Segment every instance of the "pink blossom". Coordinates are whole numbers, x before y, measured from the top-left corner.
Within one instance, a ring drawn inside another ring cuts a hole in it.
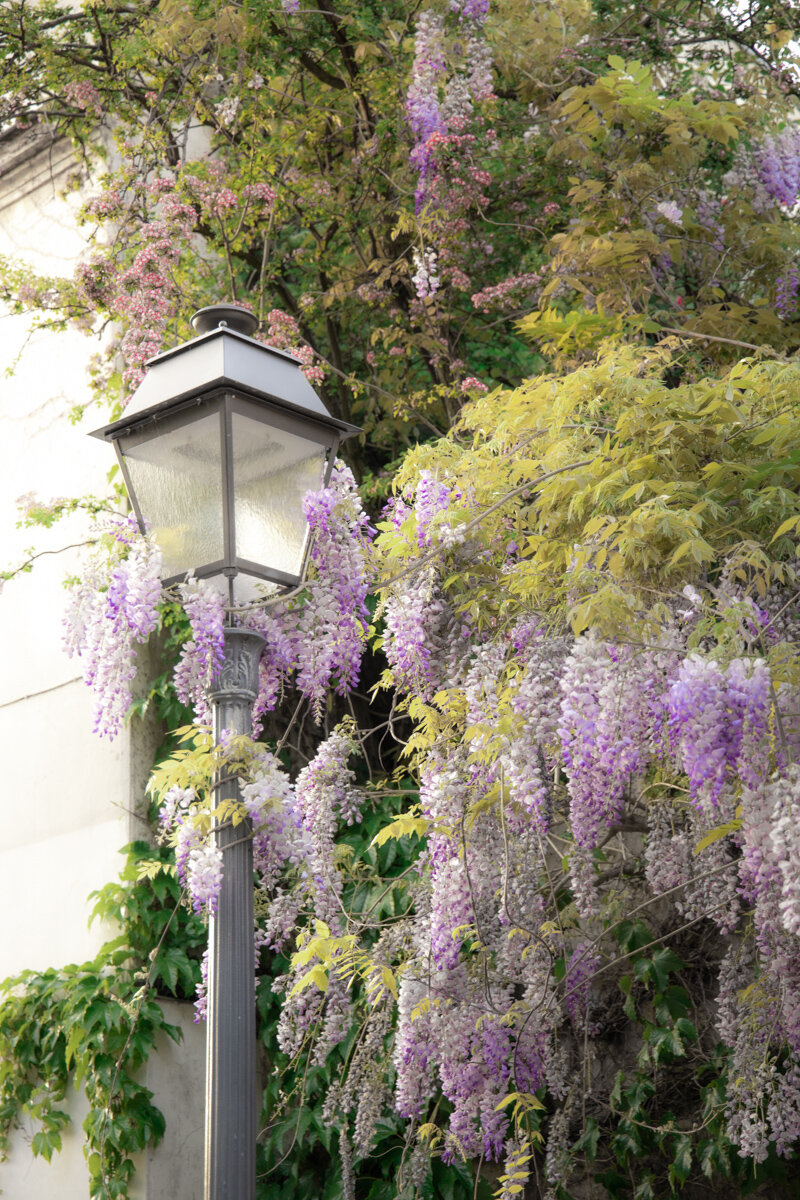
[[[66,84],[64,90],[65,98],[83,111],[90,111],[99,116],[102,115],[103,109],[100,94],[94,85],[85,79],[80,81],[71,81]]]

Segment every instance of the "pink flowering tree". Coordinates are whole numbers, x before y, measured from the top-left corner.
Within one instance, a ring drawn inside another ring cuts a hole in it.
[[[239,300],[259,315],[263,334],[303,355],[330,411],[369,430],[369,446],[348,448],[356,474],[377,473],[415,438],[446,431],[476,384],[512,386],[542,366],[541,349],[574,361],[607,336],[647,337],[658,328],[689,330],[700,361],[716,363],[736,357],[736,342],[792,347],[798,323],[795,269],[798,148],[794,127],[795,83],[779,5],[763,0],[742,19],[716,12],[713,37],[700,36],[706,10],[693,0],[676,16],[658,2],[651,26],[640,27],[619,0],[595,14],[579,0],[568,0],[559,19],[512,0],[433,0],[415,7],[393,1],[378,14],[354,0],[312,8],[266,0],[209,10],[197,0],[60,15],[13,0],[0,13],[6,80],[0,111],[10,138],[30,136],[30,124],[74,139],[88,180],[85,222],[91,245],[72,282],[36,278],[6,262],[0,272],[7,301],[96,327],[98,315],[119,332],[95,378],[100,399],[123,404],[150,355],[187,334],[190,312],[214,299]],[[536,349],[519,337],[512,321],[526,316]]]

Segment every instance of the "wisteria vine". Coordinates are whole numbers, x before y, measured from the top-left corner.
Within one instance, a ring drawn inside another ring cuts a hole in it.
[[[437,1149],[446,1162],[465,1157],[506,1163],[507,1178],[521,1177],[523,1127],[505,1103],[509,1096],[549,1096],[555,1107],[545,1127],[545,1173],[553,1186],[569,1179],[577,1107],[573,1071],[585,1069],[585,1047],[607,1038],[612,986],[620,973],[607,932],[608,900],[602,867],[611,846],[624,857],[627,832],[642,838],[639,905],[666,898],[688,925],[709,920],[727,941],[718,966],[718,1032],[730,1055],[724,1113],[727,1135],[740,1154],[760,1163],[771,1149],[788,1155],[800,1134],[800,878],[798,739],[795,691],[770,665],[786,631],[787,588],[755,605],[731,582],[709,591],[687,586],[663,621],[660,637],[645,645],[570,632],[537,615],[499,629],[476,625],[445,593],[444,571],[483,553],[463,522],[464,495],[426,469],[416,483],[389,503],[380,527],[396,553],[405,545],[409,566],[386,586],[375,619],[390,682],[401,698],[430,706],[463,695],[460,721],[442,727],[418,752],[418,805],[408,827],[425,838],[410,870],[412,903],[405,916],[360,946],[336,839],[360,819],[370,799],[354,767],[360,744],[352,721],[336,728],[295,781],[265,746],[250,751],[241,807],[251,823],[261,899],[255,945],[288,953],[304,928],[291,970],[274,985],[283,997],[278,1042],[288,1056],[309,1052],[318,1063],[360,1022],[373,1054],[359,1051],[327,1099],[326,1113],[359,1155],[368,1153],[383,1106],[391,1105],[412,1132],[444,1095],[450,1108]],[[330,686],[346,694],[356,682],[366,636],[372,529],[349,471],[339,465],[329,487],[307,497],[306,512],[315,537],[308,593],[244,616],[266,639],[256,714],[269,710],[291,678],[315,710]],[[98,692],[98,729],[115,733],[128,703],[134,648],[156,626],[158,554],[127,520],[107,525],[105,550],[73,597],[69,645],[86,660],[87,679]],[[207,799],[190,787],[172,786],[161,797],[161,829],[175,847],[177,872],[196,912],[213,914],[221,880],[222,859],[210,834]],[[207,687],[220,661],[225,611],[221,597],[203,580],[189,580],[181,594],[191,631],[176,667],[175,688],[202,721]],[[563,867],[570,902],[554,916],[548,890]],[[738,630],[732,644],[708,637],[713,618]],[[353,986],[361,978],[371,999],[365,1016]]]
[[[273,708],[290,680],[318,712],[328,687],[343,692],[357,684],[367,628],[366,598],[370,584],[369,549],[375,532],[363,509],[351,471],[337,462],[328,486],[308,495],[304,505],[312,536],[311,573],[303,595],[228,615],[223,595],[206,579],[189,578],[178,593],[191,632],[180,650],[173,677],[178,698],[193,711],[198,723],[208,725],[211,720],[207,690],[223,659],[225,622],[231,620],[262,633],[266,641],[259,667],[259,691],[254,710],[256,729],[263,714]],[[136,648],[157,628],[162,597],[160,553],[150,537],[142,536],[133,517],[105,520],[99,545],[85,566],[80,580],[74,587],[64,622],[64,640],[68,653],[80,656],[86,681],[95,695],[96,731],[111,738],[117,735],[131,706],[131,684],[136,673]]]

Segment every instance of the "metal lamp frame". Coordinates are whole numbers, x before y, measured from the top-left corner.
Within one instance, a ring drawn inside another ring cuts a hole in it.
[[[220,462],[221,468],[223,557],[208,563],[192,565],[191,572],[198,578],[221,574],[232,576],[242,573],[284,588],[295,587],[304,575],[310,537],[307,531],[302,552],[299,574],[293,575],[236,555],[235,500],[232,417],[235,413],[317,444],[326,451],[320,486],[328,484],[340,442],[340,432],[334,427],[306,418],[291,410],[268,404],[263,398],[249,394],[242,389],[216,388],[201,395],[189,398],[139,419],[135,417],[118,422],[104,431],[106,438],[113,441],[122,473],[140,529],[145,533],[146,525],[120,442],[125,437],[128,447],[134,448],[157,438],[164,432],[190,425],[202,416],[220,414]],[[164,585],[169,586],[185,580],[189,573],[188,569],[164,579]]]

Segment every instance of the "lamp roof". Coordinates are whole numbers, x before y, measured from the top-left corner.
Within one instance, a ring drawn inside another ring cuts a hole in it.
[[[264,344],[234,329],[223,325],[155,356],[147,362],[147,374],[132,396],[122,418],[92,435],[107,438],[168,408],[220,388],[230,387],[316,420],[337,430],[344,437],[360,432],[358,428],[331,415],[302,372],[300,360],[290,353]]]

